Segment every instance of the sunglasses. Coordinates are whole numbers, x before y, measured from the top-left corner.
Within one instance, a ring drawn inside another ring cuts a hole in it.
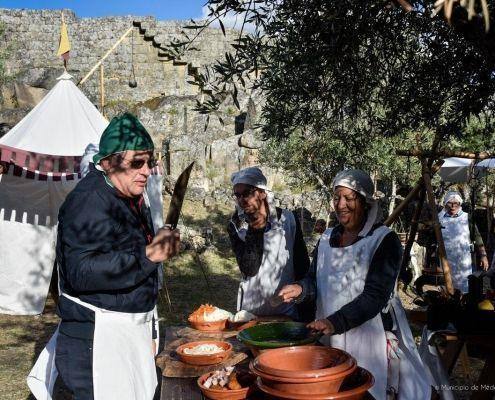
[[[241,193],[235,192],[233,192],[232,196],[236,199],[238,200],[242,198],[247,199],[252,197],[256,191],[256,189],[249,189]]]
[[[140,159],[128,161],[130,169],[135,169],[137,170],[142,168],[146,162],[148,168],[152,169],[153,168],[157,165],[157,160],[153,158],[152,158],[148,160]]]

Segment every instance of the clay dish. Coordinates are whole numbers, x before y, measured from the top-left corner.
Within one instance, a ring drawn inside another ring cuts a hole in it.
[[[210,372],[205,374],[198,378],[197,383],[203,395],[209,399],[216,400],[242,400],[247,398],[256,389],[255,380],[255,376],[251,376],[247,385],[247,386],[240,389],[232,390],[228,389],[224,390],[205,388],[204,383],[213,372]]]
[[[207,321],[201,321],[201,322],[189,320],[189,322],[192,328],[202,331],[222,331],[226,329],[227,325],[227,319],[222,320],[206,322]]]
[[[290,393],[277,390],[265,384],[261,378],[257,378],[257,386],[264,392],[279,399],[298,400],[359,400],[363,399],[367,392],[374,384],[374,378],[368,371],[358,366],[358,369],[351,375],[347,377],[342,385],[342,388],[336,393],[319,395],[313,394],[307,395],[295,393]]]
[[[283,393],[289,393],[301,395],[326,395],[338,392],[344,380],[356,367],[341,372],[336,374],[309,378],[281,377],[264,373],[254,368],[252,361],[250,364],[250,370],[261,378],[263,385]]]
[[[292,347],[269,350],[259,355],[253,362],[254,368],[264,373],[280,377],[309,378],[316,378],[322,376],[334,375],[346,371],[353,372],[356,368],[356,363],[355,359],[345,352],[339,349],[329,347],[317,346],[302,346],[300,347]]]
[[[199,341],[191,342],[184,344],[180,346],[176,349],[176,353],[180,360],[188,364],[197,365],[211,365],[220,363],[228,359],[232,351],[232,346],[230,343],[222,341],[206,340],[204,341]],[[188,354],[184,353],[184,349],[188,348],[192,348],[202,344],[213,344],[224,349],[224,351],[212,354],[204,354],[200,355]]]

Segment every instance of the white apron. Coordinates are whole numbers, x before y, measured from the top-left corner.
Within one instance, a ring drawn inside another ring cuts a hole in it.
[[[77,298],[64,294],[67,298],[95,312],[95,327],[93,341],[93,377],[94,399],[99,400],[117,399],[122,400],[152,400],[157,384],[157,379],[154,358],[156,354],[152,354],[152,318],[156,314],[156,310],[144,313],[127,313],[105,310],[84,302]],[[51,400],[53,388],[58,373],[55,366],[55,352],[58,333],[57,329],[38,359],[27,379],[28,386],[37,400]]]
[[[468,277],[472,272],[471,244],[471,240],[469,227],[468,214],[460,210],[459,217],[445,217],[445,210],[442,210],[438,215],[440,223],[442,227],[442,233],[448,260],[451,270],[453,285],[464,293],[468,293]]]
[[[356,358],[358,365],[370,371],[376,380],[370,392],[376,399],[385,400],[387,396],[387,381],[394,380],[393,386],[398,388],[398,399],[407,400],[430,399],[430,380],[426,375],[407,321],[404,311],[398,298],[394,297],[389,304],[394,320],[394,332],[399,342],[396,352],[401,359],[388,361],[387,352],[387,339],[380,313],[363,324],[340,335],[326,336],[321,339],[323,343],[346,351]],[[391,231],[386,226],[376,228],[371,236],[367,236],[350,246],[336,248],[330,247],[329,240],[332,229],[328,229],[321,237],[318,254],[316,278],[317,286],[317,302],[316,319],[323,319],[336,312],[362,293],[371,260],[382,239]]]
[[[279,221],[275,215],[270,216],[271,229],[264,233],[264,248],[262,261],[258,272],[255,276],[243,278],[239,286],[237,306],[237,310],[245,310],[256,315],[274,315],[283,314],[297,319],[297,310],[294,304],[283,303],[273,307],[270,300],[284,286],[294,282],[293,254],[296,226],[295,218],[292,212],[284,209]],[[247,228],[238,229],[238,235],[241,240],[245,240]]]

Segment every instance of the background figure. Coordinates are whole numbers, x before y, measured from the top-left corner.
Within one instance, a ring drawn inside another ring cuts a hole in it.
[[[327,228],[327,224],[325,220],[323,219],[318,219],[315,223],[311,238],[307,242],[308,247],[310,250],[310,258],[313,259],[317,254],[318,243],[321,236],[326,229]]]
[[[315,222],[314,231],[314,232],[320,235],[326,230],[327,225],[325,220],[323,219],[319,219]]]
[[[452,272],[453,285],[464,293],[468,292],[468,277],[476,267],[483,270],[488,270],[489,265],[486,251],[480,234],[470,215],[461,209],[462,202],[462,198],[459,192],[451,191],[444,196],[444,208],[440,211],[438,215],[442,230],[442,235],[444,240],[447,256]],[[477,256],[477,261],[473,263],[473,256],[475,252]]]

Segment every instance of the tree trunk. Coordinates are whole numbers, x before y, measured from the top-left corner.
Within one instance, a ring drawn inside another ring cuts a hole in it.
[[[377,188],[377,172],[375,171],[373,171],[371,175],[371,178],[373,182],[374,187],[374,191],[376,194]]]
[[[388,214],[389,216],[392,214],[395,207],[395,201],[397,189],[397,186],[395,178],[392,178],[392,184],[390,201],[388,210]]]

